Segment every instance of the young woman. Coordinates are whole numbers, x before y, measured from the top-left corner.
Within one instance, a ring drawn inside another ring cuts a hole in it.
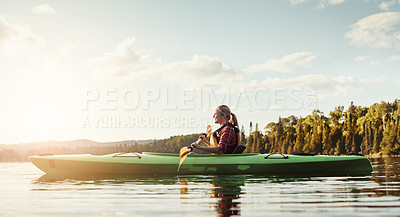
[[[206,141],[204,136],[200,136],[203,142],[210,146],[201,146],[197,144],[193,143],[192,146],[197,149],[212,153],[223,154],[231,154],[239,144],[240,138],[239,128],[237,118],[235,114],[231,112],[228,106],[224,105],[219,105],[215,111],[213,118],[215,119],[215,123],[220,125],[221,127],[215,131],[211,137],[211,145],[207,140]],[[216,145],[213,147],[212,143]]]

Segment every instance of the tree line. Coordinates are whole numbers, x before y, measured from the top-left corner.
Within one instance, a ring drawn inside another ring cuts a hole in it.
[[[320,110],[315,110],[309,115],[303,118],[299,118],[292,116],[285,118],[280,117],[277,123],[273,122],[266,125],[264,129],[264,133],[260,130],[257,123],[253,131],[253,124],[250,122],[250,132],[245,143],[247,147],[246,152],[251,153],[305,153],[316,154],[339,155],[350,154],[354,153],[366,155],[379,154],[396,155],[400,155],[400,102],[397,98],[393,103],[384,102],[376,103],[369,107],[355,106],[352,101],[347,111],[342,105],[337,107],[326,116]]]

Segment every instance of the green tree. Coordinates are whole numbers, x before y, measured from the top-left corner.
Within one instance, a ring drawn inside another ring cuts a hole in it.
[[[302,124],[303,120],[301,117],[300,120],[299,118],[295,127],[296,133],[296,135],[295,144],[292,151],[294,153],[303,153],[303,147],[305,143],[304,141],[305,135]]]
[[[241,139],[240,144],[244,144],[245,146],[246,142],[246,137],[245,133],[244,126],[242,125],[240,133],[241,134],[240,137],[240,141]]]

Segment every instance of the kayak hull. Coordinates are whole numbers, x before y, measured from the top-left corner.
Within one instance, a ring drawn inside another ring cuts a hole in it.
[[[327,175],[369,175],[373,170],[368,158],[360,156],[323,156],[319,155],[313,156],[283,155],[259,154],[212,155],[189,155],[183,163],[178,172],[179,155],[175,154],[151,153],[127,153],[123,154],[102,155],[101,156],[85,154],[75,155],[61,155],[33,156],[29,157],[30,161],[41,170],[48,174],[67,175],[150,175],[184,175],[188,174],[205,175],[238,174],[294,174]]]

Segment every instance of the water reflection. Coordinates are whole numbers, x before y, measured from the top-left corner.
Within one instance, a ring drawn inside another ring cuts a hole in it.
[[[238,200],[242,194],[241,190],[241,186],[245,186],[245,180],[249,177],[243,176],[214,176],[209,178],[208,182],[211,184],[211,190],[210,195],[209,193],[210,198],[217,199],[217,203],[213,206],[217,212],[219,216],[225,216],[240,215],[240,203]],[[187,199],[187,194],[189,194],[189,188],[188,184],[192,178],[188,177],[179,177],[179,183],[181,187],[180,189],[181,199]]]
[[[241,186],[244,186],[245,181],[245,177],[239,176],[234,177],[216,177],[212,179],[212,189],[211,198],[217,198],[218,201],[215,207],[219,216],[225,216],[240,215],[240,204],[239,199],[241,194],[242,194],[241,190]]]
[[[211,184],[209,185],[210,191],[206,195],[212,199],[217,199],[209,201],[216,201],[212,206],[219,216],[237,216],[241,215],[241,204],[240,199],[246,193],[241,190],[247,185],[268,184],[266,185],[275,184],[281,184],[295,182],[303,182],[310,181],[312,177],[293,177],[271,176],[240,175],[227,176],[194,176],[180,177],[178,178],[180,189],[181,199],[185,201],[189,199],[191,194],[200,193],[195,190],[191,191],[190,188],[193,188],[197,183],[201,182]]]
[[[85,175],[75,176],[49,175],[46,174],[33,181],[34,186],[33,191],[60,191],[81,190],[85,191],[94,190],[101,190],[112,185],[125,186],[144,186],[148,191],[152,191],[148,188],[153,188],[154,192],[158,190],[159,186],[179,186],[180,199],[185,203],[193,199],[193,195],[200,194],[198,189],[191,191],[190,188],[197,187],[201,184],[205,187],[199,190],[202,192],[208,192],[207,195],[210,199],[216,199],[215,203],[211,205],[219,216],[225,216],[240,215],[240,204],[239,199],[242,194],[241,188],[247,182],[254,182],[254,176],[234,176],[173,176],[89,176],[83,176]],[[173,192],[157,192],[169,194]]]
[[[380,188],[374,189],[378,197],[379,196],[400,196],[400,158],[375,158],[370,160],[374,168],[372,179],[380,185]]]
[[[38,179],[33,182],[37,184],[43,183],[62,182],[78,182],[83,184],[87,181],[99,184],[115,184],[136,183],[159,184],[163,184],[167,185],[176,183],[176,176],[152,176],[150,175],[146,176],[140,175],[142,176],[137,176],[115,175],[54,175],[44,174]]]

